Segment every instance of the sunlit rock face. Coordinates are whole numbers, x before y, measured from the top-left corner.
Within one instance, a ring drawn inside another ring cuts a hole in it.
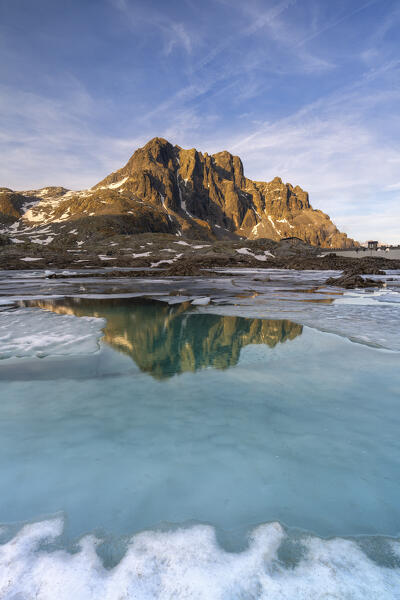
[[[111,174],[92,188],[78,192],[57,188],[52,188],[18,193],[29,202],[24,210],[15,207],[15,201],[7,200],[4,210],[27,225],[39,225],[72,221],[95,224],[101,229],[118,226],[123,233],[157,232],[206,239],[268,238],[277,241],[283,238],[296,237],[308,243],[325,247],[346,247],[354,245],[354,241],[339,231],[326,214],[311,207],[307,192],[276,177],[271,182],[256,182],[245,177],[241,159],[225,151],[211,155],[192,149],[182,149],[161,138],[154,138],[134,153],[125,166]]]
[[[65,299],[46,301],[34,301],[29,304],[61,314],[98,317],[106,319],[106,325],[104,329],[104,341],[115,349],[131,357],[141,370],[150,374],[157,379],[161,379],[185,372],[192,372],[209,367],[225,369],[238,364],[241,349],[250,344],[264,344],[271,348],[288,340],[293,340],[302,333],[302,326],[287,320],[269,320],[200,314],[191,311],[187,303],[176,306],[170,306],[157,303],[137,304],[124,300],[108,300]]]
[[[172,145],[164,139],[155,138],[142,148],[136,151],[124,167],[110,175],[97,185],[95,189],[102,189],[107,186],[121,184],[138,198],[175,214],[183,230],[212,227],[252,239],[269,238],[277,241],[286,237],[298,237],[309,243],[329,247],[350,246],[355,243],[344,234],[339,232],[328,216],[310,206],[308,194],[299,187],[284,183],[278,176],[270,182],[255,182],[245,177],[241,159],[225,151],[210,155],[199,152],[195,149],[187,150]]]
[[[17,220],[22,216],[24,204],[26,203],[26,198],[21,194],[14,192],[7,188],[0,188],[0,224],[6,224],[11,223]]]

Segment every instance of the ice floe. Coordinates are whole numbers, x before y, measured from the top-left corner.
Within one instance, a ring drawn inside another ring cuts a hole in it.
[[[382,290],[378,290],[371,292],[360,291],[356,290],[351,292],[344,292],[343,295],[335,300],[335,304],[344,304],[377,306],[377,303],[388,304],[396,304],[400,303],[400,292],[398,291],[384,289]]]
[[[0,596],[8,599],[35,598],[39,600],[70,600],[75,597],[81,600],[109,600],[115,598],[153,600],[165,600],[173,598],[181,600],[237,600],[248,598],[263,600],[320,600],[324,598],[332,600],[395,600],[400,598],[400,569],[382,566],[370,559],[354,541],[340,538],[324,540],[311,536],[302,538],[303,552],[292,565],[286,566],[278,557],[279,548],[286,542],[287,534],[277,522],[259,526],[251,534],[248,547],[241,552],[227,552],[218,545],[214,529],[203,524],[167,532],[147,531],[132,537],[121,560],[112,569],[106,569],[97,551],[101,540],[92,535],[87,535],[80,540],[74,554],[62,549],[51,550],[45,547],[56,541],[62,533],[63,523],[60,518],[26,525],[8,542],[0,546]],[[390,544],[396,560],[400,559],[400,544],[393,540]]]
[[[15,310],[7,310],[0,312],[0,359],[16,357],[42,357],[50,355],[83,354],[93,353],[97,350],[105,321],[94,317],[78,317],[71,315],[60,315],[34,308],[23,308]]]
[[[192,305],[196,305],[201,306],[207,305],[210,303],[211,299],[210,297],[201,297],[194,299],[191,303]]]

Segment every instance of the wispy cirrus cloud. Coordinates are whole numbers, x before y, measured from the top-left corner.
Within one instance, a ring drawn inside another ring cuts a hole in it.
[[[386,185],[384,189],[386,190],[384,191],[400,191],[400,182],[394,182],[396,183]],[[397,162],[400,164],[400,160],[399,158]],[[396,162],[395,160],[394,162]]]
[[[0,184],[20,189],[56,183],[75,188],[89,186],[122,165],[136,148],[157,134],[179,145],[211,152],[227,149],[242,156],[247,176],[266,180],[278,175],[309,190],[313,205],[324,210],[355,237],[385,237],[374,230],[377,225],[393,232],[390,215],[398,215],[400,117],[397,110],[400,90],[400,53],[396,34],[400,19],[400,10],[396,1],[338,0],[331,4],[314,0],[225,0],[183,1],[97,0],[96,5],[70,0],[65,28],[53,3],[37,23],[37,12],[28,4],[23,14],[11,4],[0,30],[9,34],[4,43],[8,57],[0,66],[3,81],[0,90]]]
[[[151,5],[141,6],[136,2],[128,0],[109,0],[112,6],[123,14],[126,25],[136,31],[146,25],[156,29],[163,38],[163,52],[165,56],[169,56],[175,49],[185,50],[189,55],[192,52],[193,46],[197,37],[194,29],[187,27],[182,21],[178,21],[168,16],[167,12],[152,7]]]
[[[142,115],[143,121],[151,120],[158,115],[168,114],[168,110],[184,104],[187,106],[207,94],[209,98],[221,95],[221,89],[229,92],[242,101],[256,96],[266,85],[265,79],[271,74],[283,76],[298,71],[302,73],[330,69],[334,65],[306,51],[295,52],[296,61],[300,60],[301,66],[284,66],[284,57],[278,62],[268,56],[266,47],[262,46],[253,51],[249,49],[245,55],[238,54],[233,61],[230,57],[231,51],[248,38],[253,38],[263,32],[267,33],[269,41],[275,43],[287,37],[283,24],[278,20],[296,4],[298,0],[280,0],[261,10],[242,10],[242,3],[234,7],[242,17],[247,17],[244,25],[232,35],[226,35],[199,56],[193,57],[193,63],[186,73],[188,82],[174,91],[172,95]],[[171,40],[171,48],[175,42]]]
[[[392,139],[382,134],[380,116],[400,101],[400,90],[368,91],[362,87],[350,86],[349,89],[305,106],[295,113],[277,121],[255,125],[252,133],[232,140],[229,149],[240,155],[244,160],[249,176],[256,179],[269,179],[276,174],[309,191],[313,205],[329,213],[339,225],[356,238],[377,237],[385,222],[386,241],[394,242],[399,236],[399,226],[395,216],[399,214],[398,177],[400,161],[400,146]],[[392,122],[393,127],[400,131],[399,122]],[[357,220],[361,212],[363,219]]]
[[[172,23],[167,26],[170,32],[170,38],[166,46],[165,52],[167,56],[173,51],[174,47],[179,46],[183,47],[189,55],[192,51],[192,46],[193,40],[192,35],[187,32],[183,23]]]
[[[295,44],[295,48],[303,46],[308,42],[316,38],[343,23],[374,4],[379,0],[368,0],[368,1],[352,9],[346,11],[341,15],[339,17],[332,20],[328,20],[321,24],[316,23],[315,26],[311,32],[305,36]]]
[[[64,94],[62,99],[51,99],[41,94],[14,90],[4,86],[0,86],[0,155],[7,158],[0,162],[0,185],[17,189],[32,189],[52,185],[62,185],[76,190],[93,185],[108,171],[112,164],[117,169],[133,149],[146,140],[139,136],[128,139],[114,137],[94,130],[90,123],[90,118],[98,108],[95,99],[72,79],[69,86],[64,86]]]
[[[368,213],[349,216],[342,221],[341,225],[344,230],[357,233],[354,237],[362,242],[372,239],[376,239],[380,242],[394,245],[399,243],[399,233],[400,213],[399,204],[400,206],[400,196],[385,204],[385,206],[378,206],[376,210]]]

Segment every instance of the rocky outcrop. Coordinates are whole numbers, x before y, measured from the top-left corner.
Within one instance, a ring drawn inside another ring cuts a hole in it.
[[[266,238],[278,241],[284,238],[297,238],[313,245],[325,247],[350,247],[356,243],[339,231],[326,214],[311,207],[307,192],[276,177],[270,182],[253,181],[245,177],[242,163],[239,157],[225,151],[210,155],[193,149],[187,150],[173,145],[161,138],[155,138],[134,153],[125,166],[108,176],[92,188],[78,192],[68,191],[61,188],[49,188],[25,193],[38,201],[21,216],[7,207],[13,218],[21,218],[27,225],[54,223],[95,217],[105,219],[113,217],[130,223],[131,232],[154,231],[201,239],[259,239]]]
[[[385,271],[379,268],[377,259],[372,259],[366,260],[360,259],[354,263],[345,267],[341,276],[337,277],[331,277],[326,280],[325,285],[340,287],[347,289],[369,288],[384,287],[385,283],[381,280],[375,280],[361,276],[366,274],[385,275]],[[383,266],[385,266],[385,262],[383,258]],[[388,268],[393,267],[390,263]]]
[[[23,212],[23,208],[27,201],[25,197],[21,194],[13,191],[7,188],[0,188],[0,223],[11,223],[16,221],[21,218]]]
[[[325,283],[326,285],[339,287],[347,289],[372,288],[383,287],[384,283],[379,280],[374,280],[367,278],[362,277],[359,273],[355,272],[345,272],[344,274],[336,278],[331,277],[327,279]]]

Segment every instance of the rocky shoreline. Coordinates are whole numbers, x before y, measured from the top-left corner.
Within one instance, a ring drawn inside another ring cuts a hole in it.
[[[198,243],[198,240],[182,239],[166,235],[149,234],[141,236],[114,236],[106,240],[89,240],[86,244],[76,248],[66,239],[64,248],[53,244],[42,246],[32,243],[16,244],[4,239],[0,251],[0,268],[6,270],[30,270],[47,269],[49,278],[74,277],[70,270],[79,269],[79,278],[86,275],[110,278],[125,277],[179,277],[183,276],[202,277],[223,275],[219,269],[240,268],[306,270],[344,272],[341,278],[328,278],[325,284],[343,287],[380,287],[381,281],[363,279],[362,275],[383,275],[385,270],[400,269],[400,261],[379,257],[361,256],[357,258],[342,256],[306,244],[298,239],[277,241],[265,240],[238,242],[222,241],[211,243]],[[92,270],[100,268],[102,273],[93,274]],[[69,269],[68,274],[59,273],[63,269]]]
[[[68,236],[43,245],[29,241],[14,244],[9,236],[0,236],[0,268],[20,270],[43,268],[87,268],[100,267],[161,268],[166,269],[173,265],[195,263],[201,268],[233,266],[321,270],[343,270],[352,265],[362,267],[365,273],[373,273],[373,268],[400,269],[400,261],[381,257],[362,256],[355,258],[340,256],[319,247],[311,246],[295,238],[276,242],[268,239],[256,240],[206,242],[187,238],[178,238],[165,234],[142,234],[144,235],[126,236],[120,235],[89,239],[77,244],[76,237]]]

